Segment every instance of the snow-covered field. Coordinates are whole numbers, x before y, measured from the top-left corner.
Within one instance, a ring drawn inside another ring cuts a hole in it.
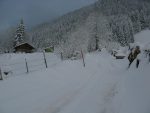
[[[51,63],[48,69],[43,68],[42,70],[37,71],[21,76],[16,76],[13,74],[11,75],[15,77],[9,77],[0,82],[0,113],[149,113],[150,111],[150,76],[150,65],[147,58],[143,57],[143,58],[138,69],[135,68],[135,62],[132,64],[130,69],[127,69],[128,63],[127,58],[121,60],[117,60],[109,54],[104,50],[102,52],[98,52],[87,54],[85,57],[86,66],[84,68],[81,60],[72,60],[60,61],[59,58],[52,54],[48,58],[49,62]],[[14,55],[8,56],[0,55],[0,61],[4,63],[7,58],[7,61],[12,63],[20,58],[26,58],[19,55]],[[25,55],[28,60],[32,58],[34,59],[39,58],[39,55],[35,55]],[[144,38],[144,35],[140,36]]]
[[[26,54],[21,54],[22,53],[18,54],[1,54],[0,57],[0,66],[2,71],[4,72],[8,72],[10,73],[6,76],[2,76],[6,78],[11,77],[23,75],[27,73],[27,67],[29,73],[34,72],[36,71],[45,69],[46,67],[43,53]],[[59,56],[54,55],[56,54],[49,53],[47,53],[45,54],[46,58],[47,65],[49,68],[54,66],[60,63],[61,60],[60,60]],[[27,65],[26,63],[27,61]]]
[[[136,34],[135,37],[135,41],[138,42],[143,43],[141,44],[146,44],[150,43],[150,30],[143,30],[145,31],[141,31],[141,32]]]

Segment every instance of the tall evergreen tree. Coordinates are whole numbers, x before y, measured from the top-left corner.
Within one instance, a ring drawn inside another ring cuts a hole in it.
[[[24,23],[22,18],[20,22],[20,23],[17,28],[15,36],[14,46],[16,46],[24,42],[25,34],[25,28]]]

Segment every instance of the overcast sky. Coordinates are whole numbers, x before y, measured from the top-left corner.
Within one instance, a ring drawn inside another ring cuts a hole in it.
[[[0,0],[0,30],[7,28],[11,26],[14,26],[19,23],[20,19],[23,18],[26,25],[26,26],[30,27],[41,23],[45,21],[49,21],[54,18],[66,13],[74,10],[93,3],[98,0]]]

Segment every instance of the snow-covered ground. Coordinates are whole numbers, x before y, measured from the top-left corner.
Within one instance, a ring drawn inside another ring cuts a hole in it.
[[[145,49],[143,48],[148,49],[150,48],[150,30],[146,29],[148,30],[141,31],[141,32],[136,34],[135,37],[135,43],[141,46],[141,49]]]
[[[137,42],[141,42],[139,43],[145,44],[150,43],[150,30],[143,30],[145,31],[141,31],[141,32],[136,34],[135,37],[135,41]]]
[[[27,73],[27,68],[28,66],[28,71],[29,73],[34,72],[38,70],[42,70],[46,68],[46,66],[43,53],[26,54],[21,54],[21,53],[19,54],[1,54],[0,57],[0,66],[2,71],[4,72],[8,72],[10,73],[6,76],[4,76],[5,78],[23,75]],[[45,53],[47,65],[49,68],[54,66],[60,63],[61,60],[60,60],[59,56],[54,55],[56,54],[50,53]],[[27,61],[27,65],[26,63]]]
[[[150,76],[149,77],[150,69],[150,65],[147,58],[143,56],[143,58],[138,69],[135,66],[135,61],[131,66],[131,68],[127,69],[128,63],[127,58],[121,60],[117,60],[109,54],[104,50],[102,52],[98,52],[87,54],[85,57],[85,62],[87,66],[83,67],[82,60],[72,60],[60,61],[59,58],[52,54],[47,58],[51,63],[56,65],[50,65],[48,69],[43,68],[42,70],[37,71],[21,76],[16,76],[12,74],[13,77],[9,77],[0,82],[0,113],[149,113],[150,111]],[[14,59],[18,59],[17,57],[21,58],[23,56],[17,55],[5,56],[0,56],[0,61],[4,63],[6,58],[8,62],[13,63]],[[29,55],[25,56],[28,60],[32,58],[34,59],[39,58],[39,55]],[[140,36],[144,38],[144,35]]]

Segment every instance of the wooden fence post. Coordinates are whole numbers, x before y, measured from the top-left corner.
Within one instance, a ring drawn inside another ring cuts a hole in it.
[[[85,68],[85,63],[84,56],[82,50],[81,51],[81,56],[83,61],[83,65]]]
[[[26,70],[27,72],[25,73],[29,73],[28,63],[27,62],[26,58],[25,58]]]
[[[48,67],[46,58],[45,53],[43,50],[44,62],[47,69]]]
[[[3,80],[2,71],[1,70],[1,66],[0,68],[0,80]]]
[[[63,60],[63,53],[61,51],[60,55],[61,53],[61,60]]]
[[[149,63],[150,61],[150,53],[149,51],[148,55]]]

